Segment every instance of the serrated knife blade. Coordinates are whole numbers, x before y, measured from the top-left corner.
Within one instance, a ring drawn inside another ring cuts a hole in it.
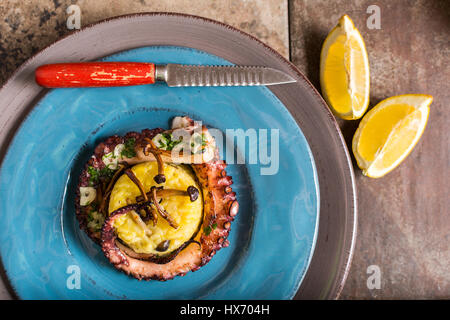
[[[159,81],[165,81],[169,87],[203,86],[267,86],[291,83],[296,81],[293,77],[279,70],[261,66],[221,66],[187,65],[176,64],[156,65],[152,63],[128,62],[82,62],[80,63],[64,63],[44,65],[37,68],[35,72],[36,82],[42,86],[52,88],[75,87],[101,87],[152,84]]]
[[[266,67],[248,66],[206,66],[169,64],[167,65],[156,65],[156,81],[166,81],[168,86],[173,87],[206,86],[259,86],[263,85],[268,86],[295,82],[295,79],[285,73],[275,69]]]

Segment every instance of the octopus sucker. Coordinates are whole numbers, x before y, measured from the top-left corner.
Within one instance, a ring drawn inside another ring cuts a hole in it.
[[[80,177],[76,197],[76,213],[80,226],[94,242],[100,245],[105,256],[115,268],[140,280],[153,280],[166,281],[199,269],[210,261],[218,250],[229,245],[228,236],[231,229],[231,224],[238,212],[239,206],[236,196],[231,187],[233,181],[226,171],[227,164],[218,157],[218,152],[214,139],[209,133],[206,127],[200,125],[188,117],[175,117],[171,129],[166,130],[159,128],[109,137],[95,148],[94,154],[87,163]]]

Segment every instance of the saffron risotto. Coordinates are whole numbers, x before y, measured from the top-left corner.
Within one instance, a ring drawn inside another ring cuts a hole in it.
[[[167,189],[172,189],[185,190],[190,186],[196,187],[200,192],[198,199],[192,203],[188,196],[174,196],[163,198],[160,204],[170,215],[176,222],[180,226],[176,229],[170,226],[167,221],[158,214],[158,221],[155,227],[151,219],[146,223],[152,235],[147,235],[144,230],[133,218],[129,213],[117,219],[114,225],[119,238],[137,253],[156,254],[167,254],[175,250],[191,238],[198,229],[202,221],[203,213],[203,196],[199,185],[193,172],[190,167],[186,165],[164,164],[164,173],[166,177],[166,182],[162,185]],[[141,194],[138,188],[130,179],[127,175],[123,174],[116,182],[111,193],[109,204],[109,213],[130,204],[136,203],[136,197],[140,196]],[[160,186],[152,178],[158,174],[158,167],[157,162],[145,162],[134,166],[131,170],[144,186],[145,192],[149,192],[152,186]],[[161,242],[167,240],[171,240],[168,249],[162,253],[157,251],[156,248]]]

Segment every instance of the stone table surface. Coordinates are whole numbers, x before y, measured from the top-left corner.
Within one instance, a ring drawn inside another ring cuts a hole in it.
[[[70,15],[65,12],[72,3],[78,5],[81,11],[81,27],[108,18],[121,15],[144,12],[173,12],[197,15],[220,21],[247,32],[268,44],[287,58],[289,53],[288,12],[288,0],[229,0],[223,1],[201,0],[167,0],[163,1],[143,0],[81,0],[77,1],[65,0],[1,0],[0,5],[0,59],[2,69],[0,73],[0,85],[4,82],[17,67],[33,54],[72,31],[67,28],[67,20]]]
[[[390,96],[408,93],[427,93],[434,97],[426,130],[416,147],[400,166],[383,178],[373,179],[363,176],[353,160],[356,178],[358,201],[358,233],[352,265],[341,299],[360,299],[383,298],[387,299],[450,298],[450,197],[449,118],[445,113],[449,103],[450,55],[450,2],[421,0],[373,1],[320,0],[308,1],[294,0],[289,3],[291,59],[319,89],[319,61],[321,46],[326,36],[342,14],[349,14],[364,38],[370,61],[371,82],[370,107]],[[381,288],[369,290],[367,286],[367,268],[372,265],[378,266],[381,273]],[[349,146],[359,121],[338,121]],[[380,9],[380,29],[369,29],[367,21],[373,12],[367,8],[375,3]]]
[[[33,0],[29,1],[3,0],[0,5],[0,85],[4,83],[14,70],[33,54],[70,32],[66,25],[68,5],[76,4],[81,8],[81,26],[114,16],[138,12],[169,11],[199,15],[224,22],[249,33],[271,46],[298,66],[319,90],[319,55],[323,40],[342,14],[346,13],[352,18],[365,39],[371,66],[371,106],[389,96],[405,93],[427,93],[434,96],[429,123],[421,140],[407,159],[394,171],[382,179],[374,180],[362,176],[358,168],[354,166],[358,191],[359,207],[358,235],[352,266],[341,299],[402,298],[450,298],[450,252],[448,243],[450,239],[449,188],[449,122],[444,115],[445,102],[450,99],[448,84],[450,74],[449,63],[450,2],[443,0],[430,1],[422,0],[379,1],[275,0],[170,0],[162,1],[140,0],[115,1],[99,0]],[[381,288],[369,290],[367,286],[367,267],[377,265],[381,272]],[[380,8],[380,29],[370,29],[367,24],[369,6],[374,4]],[[359,121],[339,121],[346,140],[350,142]],[[0,298],[9,298],[8,291],[0,284]]]

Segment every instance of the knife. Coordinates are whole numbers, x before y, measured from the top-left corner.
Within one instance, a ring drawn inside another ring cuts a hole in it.
[[[125,62],[84,62],[80,63],[63,63],[42,65],[36,69],[35,74],[36,83],[44,87],[53,88],[76,87],[102,87],[152,84],[156,82],[166,82],[169,87],[206,86],[257,86],[261,85],[268,86],[296,82],[294,78],[281,71],[269,67],[251,66],[214,66],[173,64],[159,65],[151,63]]]

